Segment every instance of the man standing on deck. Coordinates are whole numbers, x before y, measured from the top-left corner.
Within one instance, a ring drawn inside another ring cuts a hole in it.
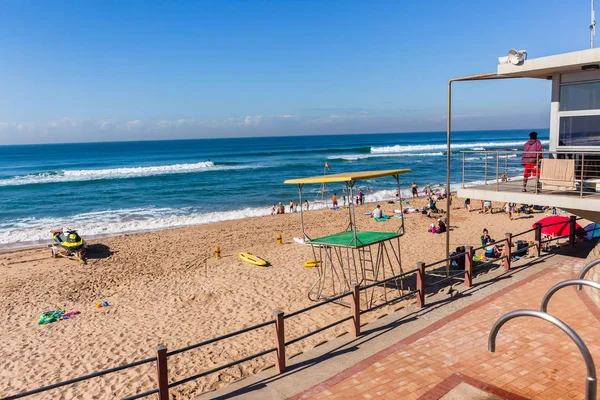
[[[522,163],[524,170],[522,192],[527,192],[527,184],[528,178],[532,176],[539,177],[540,173],[539,168],[543,154],[543,147],[541,143],[537,138],[538,133],[534,131],[529,134],[530,139],[523,145]]]

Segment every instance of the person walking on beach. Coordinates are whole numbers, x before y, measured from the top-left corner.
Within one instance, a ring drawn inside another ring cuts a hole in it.
[[[309,209],[310,204],[309,204],[308,200],[305,200],[305,207],[307,212]]]
[[[276,211],[276,206],[274,203],[271,208],[271,215],[275,215]]]
[[[528,178],[532,176],[539,177],[539,167],[543,154],[543,147],[541,143],[537,138],[538,133],[534,131],[529,134],[530,139],[524,144],[522,158],[521,162],[524,168],[523,183],[522,192],[527,192],[527,184]]]
[[[358,198],[358,203],[361,205],[365,204],[364,203],[364,195],[361,189],[359,189]]]
[[[337,194],[338,193],[334,193],[332,197],[333,208],[337,208],[338,207]]]

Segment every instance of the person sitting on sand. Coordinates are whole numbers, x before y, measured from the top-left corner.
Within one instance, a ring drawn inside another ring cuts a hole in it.
[[[483,246],[487,246],[492,240],[487,229],[485,228],[484,228],[482,233],[483,233],[480,239],[482,247]]]
[[[334,193],[332,197],[333,208],[337,208],[338,207],[337,194],[338,193]]]
[[[487,200],[484,200],[482,203],[482,208],[481,213],[486,214],[487,214],[488,210],[491,214],[493,214],[492,205],[491,201]]]
[[[500,257],[501,253],[496,244],[495,240],[491,239],[489,245],[485,247],[485,257],[488,258],[496,258]]]
[[[440,218],[438,220],[438,226],[436,234],[437,233],[445,233],[447,229],[445,222]]]
[[[469,212],[471,208],[471,202],[470,198],[465,198],[464,203],[464,208],[468,210]]]
[[[382,217],[382,211],[380,205],[377,205],[375,209],[373,210],[372,214],[373,218],[377,219]]]
[[[279,203],[276,214],[284,214],[285,212],[285,207],[280,201]]]

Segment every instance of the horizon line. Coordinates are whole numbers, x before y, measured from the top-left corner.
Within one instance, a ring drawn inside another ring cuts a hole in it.
[[[28,146],[51,145],[80,144],[122,143],[156,142],[175,141],[211,140],[242,139],[269,138],[302,137],[320,137],[350,135],[388,135],[418,133],[448,133],[444,130],[440,131],[415,131],[393,132],[373,132],[351,133],[344,133],[314,134],[314,133],[290,135],[276,135],[254,136],[239,136],[217,137],[187,138],[159,139],[137,140],[121,140],[99,141],[85,141],[63,142],[40,143],[4,144],[0,144],[0,146]],[[520,130],[549,130],[549,126],[545,128],[522,128],[500,129],[478,129],[456,130],[452,131],[453,133],[468,132],[486,132]]]

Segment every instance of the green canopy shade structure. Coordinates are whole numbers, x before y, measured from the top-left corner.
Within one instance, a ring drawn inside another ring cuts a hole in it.
[[[404,217],[400,218],[401,223],[398,229],[392,232],[366,231],[357,229],[353,189],[358,181],[391,176],[396,182],[399,193],[400,191],[400,175],[413,171],[409,169],[387,170],[350,172],[302,178],[288,179],[284,183],[298,185],[300,200],[300,212],[302,236],[306,244],[311,245],[314,259],[319,261],[317,265],[318,279],[309,290],[308,297],[314,301],[325,299],[347,292],[352,286],[386,278],[386,270],[392,276],[402,272],[399,238],[404,234]],[[312,239],[305,230],[302,196],[304,184],[336,183],[344,183],[349,194],[349,203],[348,210],[349,222],[345,231],[339,232]],[[375,300],[375,286],[369,291],[365,291],[365,303],[369,308]],[[387,287],[383,287],[383,297],[387,299]],[[395,285],[397,290],[401,290],[396,281],[389,284]],[[402,203],[400,199],[400,210],[402,213]],[[392,245],[395,240],[396,248]]]

